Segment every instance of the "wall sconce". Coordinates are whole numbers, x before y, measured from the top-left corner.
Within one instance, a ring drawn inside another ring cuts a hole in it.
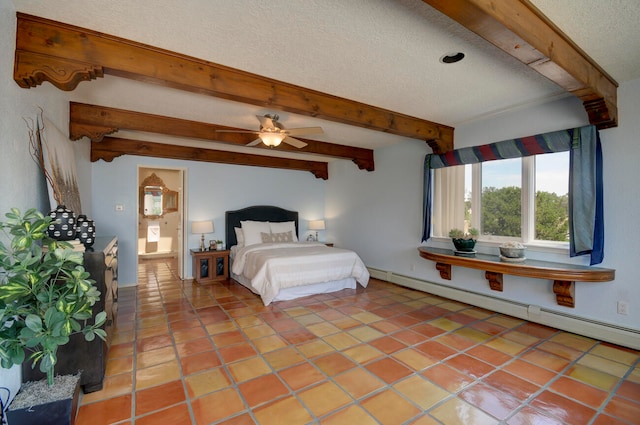
[[[323,220],[310,220],[308,226],[309,230],[315,230],[315,241],[318,242],[318,230],[325,230],[325,221]]]
[[[200,251],[204,251],[205,247],[204,242],[205,238],[204,234],[213,233],[214,231],[214,226],[212,221],[199,221],[197,222],[192,222],[191,233],[194,234],[201,234]]]

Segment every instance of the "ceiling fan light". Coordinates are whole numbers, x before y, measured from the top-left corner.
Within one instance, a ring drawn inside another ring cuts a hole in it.
[[[261,139],[264,144],[270,147],[275,147],[279,145],[286,136],[284,133],[276,132],[263,132],[259,134],[259,138]]]

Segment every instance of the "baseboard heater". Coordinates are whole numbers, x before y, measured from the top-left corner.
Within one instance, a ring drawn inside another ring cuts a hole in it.
[[[638,350],[640,346],[640,330],[636,330],[565,313],[547,309],[536,306],[498,298],[487,295],[402,275],[387,271],[372,268],[368,268],[371,276],[378,279],[472,305],[515,317],[566,331]]]

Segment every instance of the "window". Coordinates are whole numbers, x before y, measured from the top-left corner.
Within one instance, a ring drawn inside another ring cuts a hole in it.
[[[559,153],[535,156],[536,171],[535,178],[535,240],[543,240],[569,242],[569,226],[568,211],[569,199],[568,194],[569,152],[559,152]]]
[[[568,189],[569,151],[517,158],[489,161],[475,164],[450,167],[435,170],[433,225],[433,236],[446,236],[451,228],[462,228],[467,229],[474,227],[480,230],[480,240],[502,242],[511,240],[529,243],[536,241],[551,242],[568,242]],[[460,179],[464,181],[464,190],[460,183]]]
[[[518,240],[528,244],[537,243],[555,248],[569,249],[569,256],[590,255],[590,265],[600,264],[604,257],[603,155],[599,134],[595,126],[590,125],[577,128],[557,131],[487,144],[462,148],[440,154],[427,154],[424,161],[423,222],[421,241],[426,241],[432,236],[445,236],[449,229],[462,227],[489,228],[490,223],[483,216],[483,173],[481,164],[513,158],[521,158],[520,197],[520,236],[507,236],[507,226],[501,226],[496,234],[482,233],[480,239],[485,241]],[[465,164],[472,164],[468,172],[471,179],[465,196]],[[509,181],[506,165],[499,170],[504,175],[498,180],[502,185]],[[517,213],[510,213],[507,209],[502,211],[503,219],[517,219]],[[570,224],[564,213],[570,202],[572,206]],[[554,182],[553,190],[543,187],[547,180]],[[560,152],[570,152],[552,157],[547,156]],[[486,179],[490,176],[490,170],[485,167]],[[567,175],[571,175],[571,189],[568,184]],[[565,233],[565,224],[569,224],[569,231]]]

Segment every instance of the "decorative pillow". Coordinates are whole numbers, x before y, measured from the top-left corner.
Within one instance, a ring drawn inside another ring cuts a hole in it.
[[[268,243],[272,242],[272,235],[271,233],[261,232],[261,239],[262,243]]]
[[[244,239],[244,234],[242,228],[236,227],[234,227],[235,233],[236,234],[237,246],[240,248],[244,247],[245,244]]]
[[[263,243],[267,243],[272,242],[274,243],[293,242],[291,230],[287,232],[275,233],[271,233],[261,232],[261,238]]]
[[[293,242],[293,236],[291,231],[286,231],[288,232],[275,233],[271,233],[271,241],[274,242]]]
[[[271,233],[269,222],[247,221],[241,221],[241,226],[244,236],[244,242],[246,246],[256,244],[262,243],[261,233]]]
[[[287,222],[270,222],[270,231],[275,234],[280,233],[291,232],[292,236],[292,241],[297,242],[298,240],[294,221],[289,221]]]

